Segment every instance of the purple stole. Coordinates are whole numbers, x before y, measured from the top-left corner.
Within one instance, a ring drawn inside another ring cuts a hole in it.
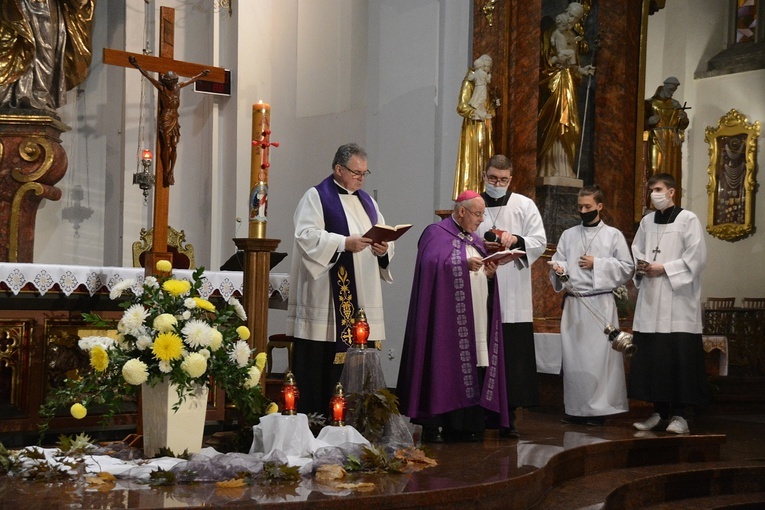
[[[352,327],[355,314],[358,307],[358,302],[355,284],[356,279],[353,258],[353,253],[345,251],[339,253],[335,263],[329,272],[332,295],[334,304],[336,331],[336,352],[344,353],[352,343]],[[349,227],[338,189],[332,175],[316,186],[321,202],[326,231],[346,236],[350,235]],[[377,222],[377,212],[372,199],[367,193],[360,189],[356,193],[373,226]]]

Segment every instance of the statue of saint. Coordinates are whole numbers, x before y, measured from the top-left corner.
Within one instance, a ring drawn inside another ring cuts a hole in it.
[[[483,173],[486,164],[494,153],[493,145],[491,137],[492,127],[492,118],[498,105],[489,92],[489,85],[491,81],[492,58],[485,54],[475,60],[473,68],[469,68],[465,77],[462,82],[457,109],[457,113],[463,118],[461,130],[452,199],[455,200],[464,190],[473,190],[479,193],[483,191]]]
[[[555,25],[543,31],[541,79],[540,83],[542,108],[539,113],[539,177],[561,177],[576,178],[574,167],[575,156],[580,140],[581,126],[577,103],[577,88],[581,81],[581,76],[594,74],[595,68],[589,65],[583,67],[579,65],[578,45],[581,37],[574,32],[573,27],[584,17],[584,9],[580,3],[574,1],[567,6],[566,10],[555,18]]]
[[[159,108],[158,119],[158,141],[160,156],[162,162],[164,182],[166,186],[174,185],[174,167],[177,157],[177,147],[180,137],[179,114],[178,110],[180,105],[180,89],[192,84],[204,76],[208,75],[211,71],[205,70],[186,81],[179,83],[178,75],[173,71],[160,74],[159,80],[155,79],[138,64],[136,58],[131,55],[128,60],[145,77],[153,84],[158,91]]]
[[[678,185],[674,199],[676,204],[680,206],[680,186],[682,175],[681,167],[682,161],[682,144],[685,137],[684,130],[689,126],[689,120],[684,107],[676,100],[672,98],[680,83],[676,77],[669,77],[657,89],[654,95],[645,101],[644,118],[644,139],[647,146],[646,171],[645,176],[646,180],[656,173],[668,173],[674,177]]]
[[[53,112],[66,102],[66,92],[78,86],[86,78],[91,59],[91,29],[96,0],[3,0],[0,6],[0,108],[29,109]]]

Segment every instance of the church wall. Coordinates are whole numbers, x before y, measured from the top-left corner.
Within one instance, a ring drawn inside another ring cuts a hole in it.
[[[675,75],[682,83],[674,97],[682,103],[686,100],[693,109],[688,112],[690,121],[683,150],[683,206],[697,214],[703,226],[707,225],[708,196],[707,191],[709,157],[705,134],[706,127],[717,127],[719,118],[734,108],[747,117],[749,122],[759,121],[765,124],[765,91],[761,85],[765,80],[765,69],[715,77],[694,79],[694,72],[706,70],[706,61],[724,48],[727,40],[728,3],[715,0],[694,1],[693,10],[683,2],[667,2],[666,7],[649,18],[648,46],[648,64],[646,72],[646,97],[652,95],[659,84],[668,76]],[[746,239],[731,243],[706,234],[705,239],[708,252],[708,261],[702,284],[702,297],[735,296],[740,304],[741,298],[764,296],[765,273],[761,263],[765,251],[765,202],[762,195],[763,169],[765,165],[765,148],[762,135],[758,141],[757,163],[760,186],[755,202],[755,234]]]

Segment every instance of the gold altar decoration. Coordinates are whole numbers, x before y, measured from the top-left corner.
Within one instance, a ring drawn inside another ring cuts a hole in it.
[[[723,240],[733,242],[747,237],[755,232],[754,219],[754,199],[757,188],[756,169],[757,140],[760,134],[760,122],[748,123],[747,118],[732,108],[725,116],[721,117],[716,128],[707,127],[705,131],[705,140],[709,146],[710,163],[708,169],[709,180],[707,185],[708,201],[708,221],[707,230],[711,235]]]

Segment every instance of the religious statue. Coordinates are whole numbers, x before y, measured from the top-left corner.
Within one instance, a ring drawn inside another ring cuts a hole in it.
[[[492,98],[489,89],[491,74],[492,59],[489,55],[483,54],[474,61],[474,66],[468,70],[461,86],[457,110],[458,114],[463,117],[458,152],[453,192],[453,201],[465,190],[483,192],[483,173],[486,163],[494,153],[493,145],[491,137],[492,127],[492,118],[498,105],[498,100]]]
[[[684,130],[689,126],[689,120],[685,110],[689,108],[682,105],[672,97],[681,82],[675,77],[668,77],[657,89],[653,96],[645,100],[644,142],[647,146],[646,150],[645,175],[646,180],[656,173],[668,173],[673,176],[678,184],[675,197],[675,203],[680,205],[680,191],[682,155],[682,144],[685,137]]]
[[[541,79],[540,83],[542,108],[539,113],[539,177],[561,177],[576,178],[574,167],[575,154],[580,140],[581,126],[577,103],[577,88],[583,75],[594,75],[595,69],[592,65],[580,66],[579,59],[579,44],[582,38],[573,31],[574,26],[581,21],[585,13],[582,4],[574,2],[567,5],[567,9],[556,17],[554,26],[544,29],[541,52]]]
[[[158,132],[159,156],[162,162],[164,182],[165,186],[174,185],[173,171],[177,156],[177,147],[180,137],[179,114],[178,110],[180,105],[180,89],[192,84],[204,76],[208,75],[211,71],[205,70],[186,81],[179,83],[178,75],[173,71],[160,74],[159,80],[154,78],[138,64],[136,58],[131,55],[128,61],[158,89],[159,105]]]
[[[76,87],[85,80],[91,60],[91,28],[96,0],[3,0],[0,9],[0,108],[43,110],[53,112],[66,102],[66,92]]]

